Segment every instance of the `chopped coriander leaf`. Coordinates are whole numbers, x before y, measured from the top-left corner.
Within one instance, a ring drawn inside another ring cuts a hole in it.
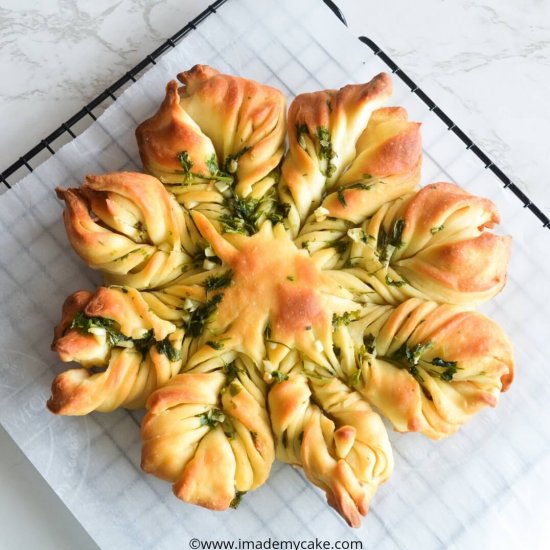
[[[235,194],[225,201],[229,212],[221,216],[219,219],[225,233],[235,233],[249,235],[253,234],[257,232],[257,222],[261,214],[260,204],[260,200],[252,197],[242,198]]]
[[[144,356],[146,355],[151,347],[155,342],[153,331],[149,330],[142,338],[132,340],[134,344],[135,349],[139,352]]]
[[[193,311],[191,313],[185,327],[187,335],[194,337],[200,336],[203,332],[208,320],[215,312],[219,303],[223,300],[223,293],[221,293],[216,295],[210,300],[200,305]]]
[[[206,165],[209,171],[212,176],[216,175],[219,171],[219,168],[217,163],[217,159],[215,154],[212,154],[212,156],[206,160]]]
[[[228,439],[233,440],[235,439],[235,432],[233,429],[229,428],[224,428],[224,434]]]
[[[286,218],[287,218],[291,208],[291,204],[280,202],[279,201],[276,205],[274,210],[267,215],[267,217],[274,225],[281,222]]]
[[[339,254],[344,254],[348,250],[350,243],[350,239],[346,236],[334,242],[334,247]]]
[[[423,383],[424,381],[423,377],[420,374],[417,367],[413,365],[408,368],[408,371],[418,382]]]
[[[353,313],[351,312],[346,312],[339,316],[335,314],[333,316],[332,320],[332,324],[333,328],[336,328],[349,325],[352,321],[353,319],[352,317]]]
[[[168,336],[161,341],[156,342],[155,346],[158,352],[162,354],[166,355],[171,362],[175,362],[181,359],[181,355],[180,351],[173,347],[172,343],[170,341]]]
[[[402,234],[406,224],[405,220],[402,218],[398,218],[395,222],[393,226],[392,232],[388,242],[393,246],[400,248],[404,244],[402,241]]]
[[[207,426],[211,428],[215,428],[218,424],[224,422],[225,418],[225,415],[222,410],[218,409],[212,409],[207,412],[197,415],[196,415],[200,420],[200,426]]]
[[[232,362],[224,366],[223,371],[227,378],[226,383],[230,383],[237,378],[239,373],[242,372],[242,369],[239,369],[236,365],[235,361],[232,361]]]
[[[441,225],[433,227],[430,230],[431,234],[434,235],[443,230],[445,226],[443,225],[445,224],[441,224]]]
[[[240,491],[236,490],[234,498],[231,501],[229,505],[232,509],[237,509],[239,505],[241,502],[242,498],[246,493],[246,491]]]
[[[385,280],[386,285],[391,286],[398,287],[398,288],[408,284],[408,281],[403,278],[400,280],[392,280],[386,273]]]
[[[417,367],[421,360],[421,356],[429,349],[433,346],[433,342],[426,342],[424,343],[420,343],[411,348],[406,342],[394,353],[391,359],[404,360],[408,364],[407,369],[410,374],[419,382],[424,382],[424,381]],[[400,365],[399,368],[403,368]]]
[[[271,375],[274,379],[276,383],[279,383],[288,380],[288,375],[277,370],[270,372]]]
[[[365,352],[371,354],[375,354],[376,350],[376,340],[375,336],[371,333],[370,333],[363,336],[363,343],[365,348]]]
[[[445,381],[450,382],[448,381],[452,381],[454,374],[456,374],[456,368],[454,369],[448,369],[441,373],[440,378]]]
[[[184,176],[184,181],[188,183],[192,180],[193,175],[191,171],[194,164],[189,155],[187,151],[182,151],[177,154],[177,157],[183,170]]]
[[[288,280],[292,282],[296,281],[295,280],[295,277],[293,275],[289,275],[285,278]]]
[[[447,381],[451,381],[459,368],[456,361],[447,361],[439,357],[434,357],[430,363],[435,366],[441,367],[445,369],[439,376],[442,380]]]
[[[210,276],[201,284],[206,290],[206,292],[222,289],[228,287],[232,281],[233,273],[230,269],[224,273],[218,276]]]
[[[439,357],[434,357],[430,363],[433,365],[446,368],[456,368],[458,362],[454,361],[446,361],[443,359]]]
[[[318,155],[320,159],[326,159],[326,167],[323,175],[329,178],[334,174],[336,167],[332,160],[337,156],[333,149],[330,134],[328,128],[324,126],[317,127],[316,135],[319,141],[319,151]]]
[[[388,246],[389,242],[387,233],[381,225],[378,232],[377,245],[377,249],[376,251],[380,262],[385,263],[388,259]]]
[[[217,340],[214,341],[210,340],[205,343],[210,347],[215,350],[219,350],[224,349],[224,341],[229,339],[230,338],[226,338]]]
[[[221,181],[224,181],[228,183],[233,183],[233,178],[231,175],[219,170],[217,163],[216,155],[212,154],[209,158],[206,159],[205,163],[209,171],[209,174],[205,174],[193,172],[192,171],[194,164],[187,151],[182,151],[176,155],[182,167],[183,173],[183,182],[188,184],[192,183],[194,177],[201,179]]]
[[[419,364],[422,355],[433,346],[433,342],[426,342],[417,344],[412,348],[406,343],[401,346],[394,355],[397,358],[404,359],[410,364],[415,366]]]
[[[120,341],[126,341],[132,339],[125,336],[116,328],[116,323],[114,320],[100,317],[90,317],[86,315],[80,310],[75,316],[70,326],[70,329],[77,329],[84,333],[90,333],[90,329],[95,328],[103,328],[105,331],[107,339],[110,345],[115,346]]]

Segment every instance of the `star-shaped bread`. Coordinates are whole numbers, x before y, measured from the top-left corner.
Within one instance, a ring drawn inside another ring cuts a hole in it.
[[[505,283],[511,240],[489,231],[500,221],[495,205],[450,183],[438,182],[419,188],[422,154],[419,123],[409,121],[404,108],[383,106],[391,95],[391,79],[383,73],[364,84],[298,95],[286,113],[285,98],[277,89],[198,65],[168,84],[160,110],[137,127],[136,136],[145,173],[116,173],[88,176],[81,187],[56,191],[65,202],[65,224],[71,246],[89,266],[102,272],[106,284],[93,292],[82,290],[67,298],[52,346],[63,360],[81,364],[56,376],[48,406],[53,413],[72,415],[144,407],[142,469],[172,483],[175,495],[185,501],[218,510],[236,507],[245,494],[265,483],[275,458],[299,467],[350,525],[359,526],[379,485],[389,478],[394,464],[383,415],[398,432],[418,431],[435,440],[451,435],[483,407],[494,406],[512,381],[514,368],[510,342],[498,325],[473,308],[498,293]]]

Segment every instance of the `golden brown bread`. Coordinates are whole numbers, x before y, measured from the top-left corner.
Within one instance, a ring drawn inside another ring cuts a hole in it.
[[[393,456],[385,428],[381,419],[361,396],[336,378],[307,377],[300,371],[291,374],[287,380],[273,386],[268,397],[272,428],[277,441],[276,456],[284,462],[301,466],[310,481],[325,491],[328,503],[338,511],[351,526],[359,527],[362,515],[367,514],[371,500],[379,485],[388,479],[393,469]]]
[[[418,431],[435,440],[453,433],[473,415],[483,408],[496,405],[501,392],[506,391],[513,379],[514,365],[510,342],[499,326],[478,312],[456,306],[438,304],[417,299],[409,299],[395,308],[384,306],[367,306],[358,319],[339,331],[349,331],[348,341],[347,362],[353,386],[386,417],[390,420],[398,431]],[[341,334],[336,338],[347,338]]]
[[[148,406],[142,426],[142,469],[171,483],[178,498],[216,511],[236,506],[244,494],[266,482],[274,458],[301,467],[309,480],[326,493],[327,501],[352,526],[358,526],[380,484],[386,481],[394,468],[391,447],[378,410],[399,431],[418,431],[435,440],[451,434],[484,407],[494,406],[513,380],[514,366],[510,342],[496,324],[472,308],[495,295],[505,283],[511,240],[488,231],[501,221],[494,204],[448,183],[436,183],[416,191],[422,162],[420,128],[401,107],[381,107],[392,91],[389,76],[381,73],[368,83],[298,95],[288,113],[289,149],[278,177],[285,137],[284,96],[273,88],[198,65],[178,76],[183,86],[171,81],[159,111],[135,130],[143,166],[153,176],[125,173],[88,177],[82,188],[57,191],[66,202],[65,221],[71,244],[86,262],[101,271],[113,286],[75,293],[66,300],[53,344],[62,361],[77,361],[83,367],[62,372],[54,381],[48,407],[59,415]]]
[[[147,403],[148,412],[142,424],[142,435],[144,442],[142,453],[142,468],[147,472],[173,483],[174,494],[183,500],[215,510],[223,510],[236,503],[240,496],[264,483],[268,476],[274,457],[274,445],[265,401],[266,387],[256,371],[254,364],[246,358],[235,355],[231,362],[219,365],[213,357],[202,365],[207,371],[196,370],[179,374],[163,387],[152,394]]]
[[[64,221],[70,243],[74,249],[90,267],[101,270],[110,284],[130,285],[137,288],[146,288],[165,284],[179,275],[183,265],[191,261],[190,255],[183,250],[182,235],[184,231],[184,217],[177,203],[157,179],[144,174],[124,172],[97,176],[87,175],[83,186],[73,189],[57,189],[58,197],[65,201]]]
[[[77,292],[65,301],[61,323],[56,328],[52,347],[64,362],[77,361],[83,368],[69,369],[58,375],[52,385],[52,396],[48,402],[48,408],[57,414],[72,415],[84,415],[95,410],[106,412],[120,407],[133,408],[143,407],[150,393],[165,383],[179,371],[182,363],[181,350],[183,331],[170,322],[160,318],[152,312],[140,293],[132,288],[101,288],[94,295],[85,291]]]
[[[381,73],[366,84],[348,85],[337,91],[329,90],[299,95],[291,104],[288,117],[289,150],[283,163],[280,193],[283,200],[291,205],[290,216],[291,230],[296,234],[300,224],[321,202],[324,194],[329,193],[322,206],[328,210],[326,214],[357,222],[375,210],[383,203],[413,188],[419,183],[421,158],[420,124],[408,122],[406,110],[399,108],[379,108],[391,94],[391,80],[387,74]],[[343,212],[347,194],[354,196],[355,207]],[[368,195],[361,190],[366,187],[375,188]],[[338,193],[330,193],[337,188]]]
[[[318,222],[314,215],[308,219],[296,240],[298,246],[306,246],[315,258],[323,259],[326,266],[337,268],[347,267],[387,303],[395,305],[411,297],[465,305],[474,305],[490,299],[504,287],[510,252],[511,238],[496,235],[487,231],[499,222],[498,212],[491,201],[472,195],[451,183],[430,184],[417,192],[412,192],[384,204],[358,227],[349,228],[349,221],[333,217]],[[354,204],[348,201],[348,207],[353,208]]]
[[[368,124],[356,144],[356,157],[337,183],[338,190],[329,194],[323,202],[323,206],[329,211],[327,215],[357,223],[363,221],[365,217],[372,214],[383,204],[411,190],[419,183],[422,158],[420,130],[420,123],[410,122],[405,109],[398,107],[376,109],[373,113]]]
[[[217,182],[228,182],[239,196],[247,197],[256,189],[256,196],[262,196],[277,180],[269,175],[277,168],[284,152],[285,126],[285,98],[278,90],[251,80],[223,74],[205,65],[196,65],[191,70],[180,73],[177,78],[184,84],[180,89],[174,80],[166,88],[166,98],[156,114],[138,126],[136,133],[141,159],[146,171],[161,179],[183,204],[208,202],[219,203],[224,197],[213,184]],[[192,196],[186,185],[195,184]]]

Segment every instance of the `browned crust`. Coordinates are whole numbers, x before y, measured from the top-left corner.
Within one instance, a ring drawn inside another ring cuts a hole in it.
[[[178,153],[185,150],[193,160],[193,172],[201,174],[208,174],[209,170],[206,164],[209,141],[200,131],[185,119],[183,111],[180,106],[180,95],[177,82],[173,80],[167,84],[165,98],[156,114],[138,125],[135,131],[139,152],[144,168],[149,172],[165,171],[182,172],[182,167],[178,158]]]
[[[433,281],[452,290],[465,293],[471,293],[491,291],[495,294],[502,289],[506,281],[507,267],[510,255],[511,245],[511,237],[504,237],[485,232],[477,237],[431,247],[425,251],[419,252],[415,257],[399,262],[395,266],[413,270],[414,274],[424,278],[426,282]]]
[[[60,321],[54,330],[54,338],[51,345],[52,350],[56,351],[56,344],[61,337],[63,337],[73,320],[75,316],[80,310],[82,312],[93,296],[92,292],[85,290],[80,290],[67,297],[62,306],[62,315]]]
[[[290,106],[288,114],[288,132],[291,148],[297,145],[297,129],[299,125],[306,125],[310,134],[314,136],[320,126],[328,127],[332,118],[342,117],[347,109],[355,112],[360,111],[364,104],[373,102],[378,99],[382,100],[390,96],[392,92],[392,86],[391,77],[386,73],[380,73],[367,83],[361,84],[350,84],[338,90],[326,90],[301,94],[296,97]]]
[[[463,208],[475,208],[480,210],[482,223],[478,226],[479,230],[492,227],[500,222],[500,216],[494,203],[488,199],[472,195],[455,184],[444,182],[438,182],[423,187],[408,204],[404,216],[406,223],[404,235],[406,237],[408,233],[407,228],[416,228],[420,231],[427,232],[441,220],[446,218],[451,214]]]
[[[365,166],[366,173],[380,177],[389,176],[403,173],[414,170],[421,160],[421,144],[420,123],[416,123],[410,122],[405,130],[392,137],[381,144],[376,153]]]

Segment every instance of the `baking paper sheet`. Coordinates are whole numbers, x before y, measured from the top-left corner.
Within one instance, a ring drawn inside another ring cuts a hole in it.
[[[499,230],[515,238],[507,288],[482,309],[504,326],[515,345],[517,380],[496,409],[481,413],[457,435],[435,444],[416,434],[392,435],[396,457],[395,474],[379,491],[361,530],[352,530],[327,506],[323,495],[307,483],[300,471],[276,463],[268,484],[246,497],[237,511],[215,513],[184,504],[172,496],[170,486],[140,472],[139,413],[93,414],[83,418],[55,417],[44,409],[53,375],[62,367],[48,346],[65,296],[80,288],[93,289],[99,280],[69,248],[61,218],[62,209],[53,192],[55,186],[77,186],[86,173],[139,169],[134,127],[156,110],[163,96],[166,81],[198,62],[279,87],[290,99],[297,93],[365,81],[387,67],[351,34],[319,0],[265,2],[230,0],[202,23],[117,100],[93,125],[0,198],[0,302],[3,312],[0,329],[0,422],[101,548],[187,548],[189,539],[218,540],[256,539],[349,541],[361,538],[364,549],[469,549],[546,548],[550,535],[550,392],[548,356],[550,305],[550,234],[450,131],[396,77],[393,104],[408,108],[411,119],[423,121],[424,159],[422,183],[450,180],[497,202],[503,221]],[[431,83],[419,83],[429,91]]]

